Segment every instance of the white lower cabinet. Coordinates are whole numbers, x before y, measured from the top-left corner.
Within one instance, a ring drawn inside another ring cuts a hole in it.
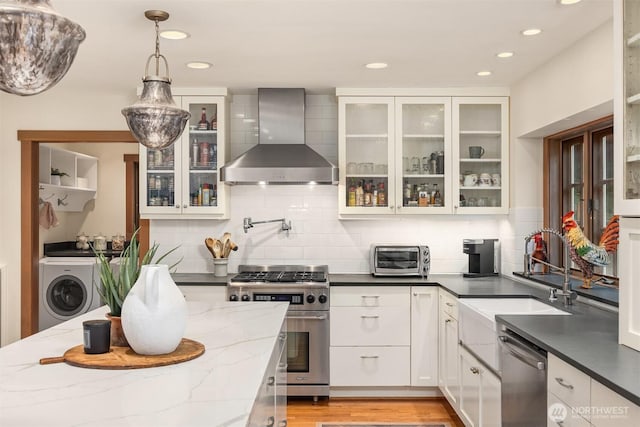
[[[640,423],[640,406],[636,405],[574,367],[561,360],[549,352],[548,359],[548,377],[547,381],[549,410],[547,427],[567,426],[620,427],[637,427]]]
[[[412,286],[411,291],[411,386],[425,387],[438,385],[438,287]]]
[[[459,358],[458,349],[459,345],[458,340],[457,299],[452,295],[440,288],[439,293],[438,341],[438,384],[442,393],[447,399],[454,410],[458,411],[459,407]]]
[[[286,414],[286,354],[283,352],[286,347],[286,323],[283,323],[278,340],[271,355],[270,361],[264,376],[250,415],[247,427],[283,427],[287,425]]]
[[[330,350],[331,367],[330,372],[330,386],[355,386],[359,387],[366,386],[407,386],[410,382],[410,371],[408,362],[410,355],[410,346],[394,346],[386,347],[382,346],[336,347],[332,346]]]
[[[483,366],[476,358],[460,346],[459,351],[460,383],[460,404],[458,413],[466,427],[501,427],[501,386],[500,379],[494,374]]]
[[[410,386],[411,307],[410,286],[346,286],[331,288],[330,327],[330,386],[357,387]]]

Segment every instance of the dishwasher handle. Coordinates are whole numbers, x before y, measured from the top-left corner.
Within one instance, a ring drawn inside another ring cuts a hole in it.
[[[510,336],[500,335],[499,338],[501,347],[508,351],[512,356],[524,363],[534,368],[542,371],[546,369],[546,359],[540,360],[538,354],[528,349],[524,343]]]

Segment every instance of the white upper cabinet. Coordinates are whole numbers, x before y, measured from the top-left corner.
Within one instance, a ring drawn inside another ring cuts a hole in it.
[[[160,219],[165,218],[200,218],[223,219],[228,218],[229,208],[227,200],[227,187],[220,182],[219,169],[224,163],[227,156],[227,149],[225,125],[226,121],[226,109],[225,96],[174,96],[175,103],[191,113],[191,117],[182,135],[173,145],[162,150],[155,150],[140,146],[140,213],[142,218]]]
[[[508,97],[396,96],[365,96],[358,92],[358,96],[339,96],[339,213],[341,218],[381,215],[450,214],[455,213],[482,214],[508,213]]]
[[[454,205],[456,213],[489,214],[507,214],[509,206],[509,138],[508,97],[461,97],[453,99],[453,155],[454,159],[453,168]]]
[[[616,184],[614,188],[615,200],[615,213],[626,216],[640,216],[640,3],[636,0],[616,0],[614,4],[614,49],[615,79],[616,83],[614,113],[615,166],[614,171]]]

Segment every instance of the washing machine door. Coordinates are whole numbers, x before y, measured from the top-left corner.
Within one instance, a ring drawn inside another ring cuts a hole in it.
[[[49,285],[47,289],[46,296],[48,307],[54,314],[63,318],[75,315],[81,312],[87,303],[88,295],[88,291],[80,279],[72,275],[63,275],[54,279]]]

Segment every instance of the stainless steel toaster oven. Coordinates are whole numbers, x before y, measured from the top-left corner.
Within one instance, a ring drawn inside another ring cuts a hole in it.
[[[427,277],[430,269],[430,252],[428,246],[418,244],[414,245],[394,244],[372,244],[370,251],[370,263],[371,273],[376,276],[418,276]]]

